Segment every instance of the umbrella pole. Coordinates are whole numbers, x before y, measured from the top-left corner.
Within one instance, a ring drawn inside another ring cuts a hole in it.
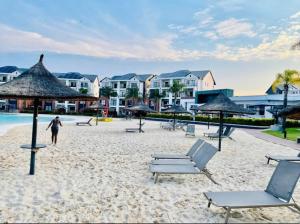
[[[174,112],[173,123],[173,129],[175,132],[175,122],[176,116],[175,118],[175,114]]]
[[[220,115],[220,119],[219,134],[219,151],[221,151],[221,144],[222,140],[223,128],[223,113],[221,110]]]
[[[37,130],[37,126],[38,108],[39,100],[40,99],[36,98],[34,100],[34,109],[33,120],[32,137],[31,151],[30,166],[30,170],[29,174],[32,175],[34,175],[35,169],[35,150],[36,146]]]
[[[140,114],[140,122],[139,127],[140,125],[139,130],[140,134],[142,131],[141,126],[141,122],[142,116]]]
[[[97,108],[96,121],[96,127],[98,125],[98,121],[99,113],[99,107],[100,103]]]

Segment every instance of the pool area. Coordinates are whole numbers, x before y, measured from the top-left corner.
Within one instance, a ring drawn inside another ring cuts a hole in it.
[[[27,125],[27,124],[31,125],[33,121],[33,116],[32,114],[12,113],[0,113],[0,136],[4,134],[11,128],[21,125]],[[84,121],[88,118],[84,116],[59,115],[60,119],[63,123],[72,123],[80,121]],[[38,117],[38,124],[43,124],[48,123],[58,115],[53,114],[49,115],[44,114],[40,114]]]
[[[4,113],[0,113],[0,125],[20,124],[28,124],[32,123],[33,115],[31,114],[14,114]],[[47,123],[51,121],[57,115],[39,115],[38,120],[38,122],[45,123]],[[64,116],[60,116],[61,121],[73,121],[76,119]]]

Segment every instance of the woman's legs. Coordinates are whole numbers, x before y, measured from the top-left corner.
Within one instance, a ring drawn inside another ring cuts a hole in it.
[[[52,145],[54,141],[54,137],[55,135],[53,131],[52,132],[51,140],[52,138]]]
[[[58,134],[57,132],[54,136],[54,142],[56,145],[57,141],[57,134]]]

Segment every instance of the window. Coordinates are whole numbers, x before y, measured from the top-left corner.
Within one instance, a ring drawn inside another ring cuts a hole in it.
[[[70,87],[76,87],[76,81],[70,81]]]
[[[82,82],[81,85],[82,88],[88,88],[88,83],[86,82]]]
[[[120,100],[119,102],[120,106],[125,106],[125,100],[121,99]]]
[[[117,83],[113,83],[113,88],[117,88],[118,87]]]
[[[159,83],[160,82],[156,81],[154,82],[153,83],[153,87],[155,88],[159,87]]]
[[[65,101],[63,100],[59,100],[56,102],[61,103],[65,103]]]
[[[111,104],[112,106],[116,106],[116,100],[111,100]]]
[[[120,82],[120,88],[126,88],[126,82]]]
[[[131,83],[131,88],[138,88],[137,83]]]
[[[2,81],[5,82],[7,82],[7,77],[5,76],[4,75]]]
[[[163,83],[163,87],[170,87],[169,82],[170,81],[166,81]]]
[[[75,101],[68,101],[69,104],[75,104]]]

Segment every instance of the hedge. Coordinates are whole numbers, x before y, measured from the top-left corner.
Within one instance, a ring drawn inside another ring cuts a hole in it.
[[[273,125],[275,121],[274,119],[262,118],[246,118],[230,117],[226,117],[228,118],[224,118],[224,123],[237,124],[245,125],[262,126],[268,126]],[[195,121],[210,122],[214,122],[218,123],[219,122],[219,118],[217,117],[197,116],[196,115],[195,120]],[[147,117],[152,118],[156,118],[173,119],[173,115],[171,114],[148,114]],[[300,127],[300,123],[297,121],[292,120],[288,120],[287,123],[287,127]],[[181,120],[193,120],[193,117],[188,115],[175,115],[176,119]]]

